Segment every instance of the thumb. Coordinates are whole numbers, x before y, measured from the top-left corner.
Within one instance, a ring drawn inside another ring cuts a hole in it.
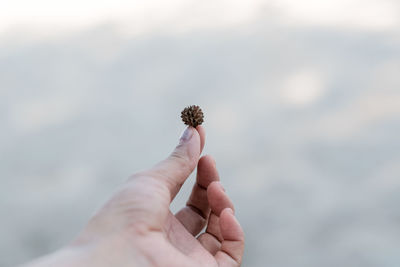
[[[162,180],[163,183],[169,190],[172,201],[180,189],[182,185],[188,177],[193,171],[197,165],[201,152],[204,141],[204,129],[200,126],[194,128],[189,126],[184,131],[179,139],[179,143],[171,154],[164,160],[159,163],[150,170],[151,174],[156,178]]]

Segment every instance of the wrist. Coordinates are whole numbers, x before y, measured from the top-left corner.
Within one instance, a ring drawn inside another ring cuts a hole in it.
[[[72,266],[77,266],[75,267],[84,266],[88,263],[89,254],[90,254],[88,249],[81,248],[70,246],[68,246],[52,253],[44,256],[22,266],[25,267],[44,267],[57,266],[61,267]],[[89,264],[85,266],[90,266]]]
[[[116,236],[116,237],[99,238],[95,241],[87,242],[83,242],[77,241],[51,254],[45,256],[23,266],[26,267],[48,267],[52,266],[63,267],[71,266],[78,267],[99,267],[122,266],[151,266],[145,258],[139,254],[132,243],[126,240],[126,238]]]

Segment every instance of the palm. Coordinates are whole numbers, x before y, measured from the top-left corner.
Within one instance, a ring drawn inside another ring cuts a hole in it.
[[[171,212],[168,216],[167,221],[165,228],[165,234],[166,236],[172,251],[176,252],[176,257],[174,262],[175,266],[217,266],[217,263],[215,259],[213,254],[209,251],[199,242],[197,238],[187,231],[185,228]]]

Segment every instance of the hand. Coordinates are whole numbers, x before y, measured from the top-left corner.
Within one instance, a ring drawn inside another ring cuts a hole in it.
[[[38,266],[182,266],[240,266],[244,247],[244,234],[233,212],[234,208],[232,203],[219,181],[219,177],[214,160],[210,155],[199,158],[205,141],[205,133],[203,127],[199,126],[197,128],[189,127],[183,132],[179,144],[169,157],[152,168],[133,175],[89,222],[86,227],[74,242],[64,249],[37,262]],[[174,215],[170,212],[169,206],[185,181],[197,165],[197,176],[195,184],[186,206]],[[206,225],[206,231],[196,237]]]

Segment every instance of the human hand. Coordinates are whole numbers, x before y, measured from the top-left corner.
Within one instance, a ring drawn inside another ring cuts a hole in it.
[[[93,217],[77,239],[64,249],[35,263],[39,266],[165,266],[240,266],[244,247],[244,235],[241,227],[235,217],[233,205],[219,181],[219,177],[214,160],[211,156],[200,156],[205,140],[205,132],[201,125],[196,128],[189,127],[185,130],[180,139],[179,144],[169,157],[152,168],[133,175]],[[169,207],[171,202],[179,191],[182,185],[197,165],[197,172],[196,182],[186,206],[173,216]],[[206,225],[206,231],[197,236]]]

